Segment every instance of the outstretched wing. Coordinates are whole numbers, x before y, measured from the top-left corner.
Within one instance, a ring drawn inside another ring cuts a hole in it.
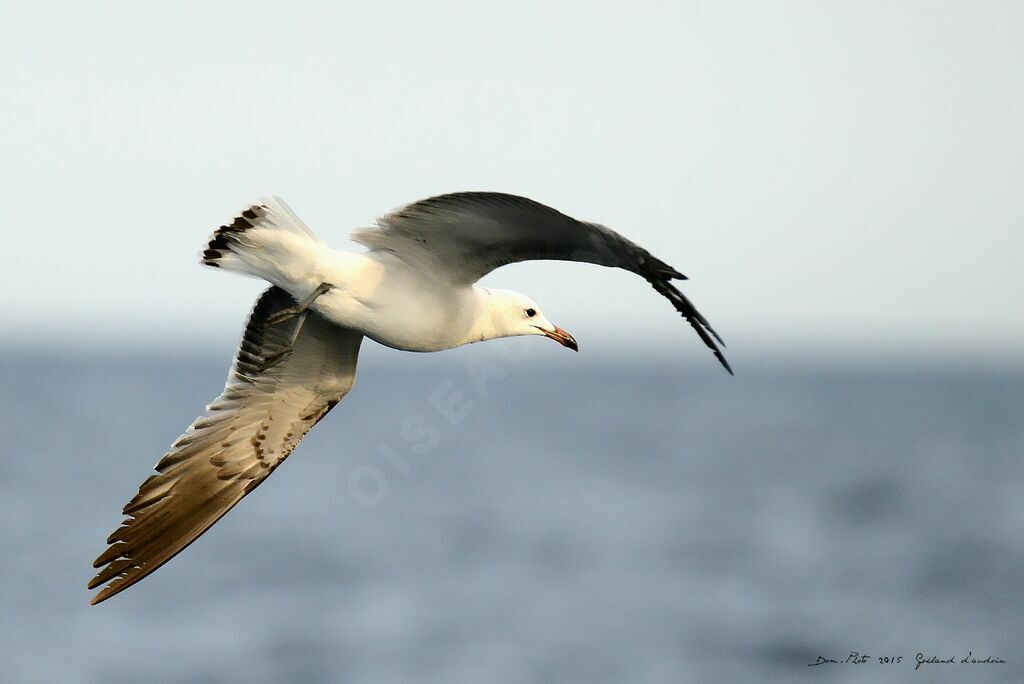
[[[682,314],[727,370],[733,372],[717,344],[725,344],[697,309],[670,281],[686,277],[644,249],[605,226],[576,220],[554,209],[524,197],[492,192],[464,192],[433,197],[406,206],[379,219],[376,227],[354,231],[351,238],[373,250],[391,251],[408,262],[460,284],[470,284],[501,265],[530,260],[558,260],[583,262],[624,269],[642,276]]]
[[[156,465],[156,472],[140,486],[138,494],[122,509],[127,518],[108,538],[109,548],[95,560],[94,567],[103,567],[87,586],[92,589],[108,583],[92,600],[93,605],[117,594],[156,570],[196,539],[261,482],[289,455],[302,438],[353,386],[361,333],[336,326],[311,312],[302,324],[291,351],[287,351],[300,319],[294,318],[275,325],[266,325],[269,316],[296,303],[289,294],[274,286],[261,294],[251,313],[224,392],[208,406],[206,414],[195,421]]]

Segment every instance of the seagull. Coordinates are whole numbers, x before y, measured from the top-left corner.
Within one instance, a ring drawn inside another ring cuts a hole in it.
[[[278,197],[263,198],[214,232],[201,255],[201,264],[264,279],[272,285],[259,296],[249,315],[224,391],[170,448],[122,511],[126,518],[107,540],[108,547],[93,563],[100,570],[88,584],[90,590],[103,586],[90,603],[100,603],[142,580],[192,543],[273,472],[306,435],[353,387],[359,349],[364,336],[391,348],[416,352],[435,352],[485,340],[524,335],[544,336],[578,352],[575,337],[549,321],[535,302],[518,292],[480,287],[474,283],[501,265],[530,260],[576,261],[624,269],[640,275],[673,304],[730,375],[732,371],[719,346],[725,344],[687,297],[671,283],[686,276],[606,226],[577,220],[533,200],[496,192],[460,192],[417,201],[378,219],[374,227],[353,231],[351,238],[368,249],[359,253],[328,248]]]

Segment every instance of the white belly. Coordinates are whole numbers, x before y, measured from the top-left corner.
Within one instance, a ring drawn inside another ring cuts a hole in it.
[[[401,350],[424,352],[448,349],[462,344],[475,316],[473,287],[453,286],[425,277],[389,255],[335,252],[336,258],[325,262],[320,270],[324,280],[336,287],[317,299],[312,308],[327,319],[339,325],[354,328],[381,344]]]

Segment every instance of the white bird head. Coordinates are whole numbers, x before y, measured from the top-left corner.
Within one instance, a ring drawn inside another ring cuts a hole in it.
[[[522,294],[514,291],[493,289],[488,291],[489,295],[487,304],[491,319],[499,337],[506,337],[528,335],[542,335],[558,342],[568,348],[578,352],[578,345],[572,335],[549,321],[534,301]]]

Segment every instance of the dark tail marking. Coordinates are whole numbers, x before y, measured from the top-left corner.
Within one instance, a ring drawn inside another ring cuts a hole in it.
[[[231,245],[238,243],[238,236],[254,226],[253,222],[266,216],[266,208],[260,205],[252,205],[233,220],[231,224],[221,226],[214,233],[202,254],[202,263],[209,266],[220,267],[219,260],[231,251]]]

